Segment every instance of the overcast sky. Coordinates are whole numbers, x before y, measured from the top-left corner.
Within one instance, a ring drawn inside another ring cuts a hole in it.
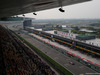
[[[88,19],[91,18],[95,19],[96,18],[100,18],[100,0],[93,0],[91,1],[82,3],[66,6],[63,7],[63,8],[65,11],[65,13],[59,12],[58,9],[60,8],[56,8],[47,10],[43,10],[43,11],[36,12],[37,14],[37,16],[33,15],[32,13],[26,14],[25,15],[26,17],[30,17],[38,19],[75,19],[84,18]]]

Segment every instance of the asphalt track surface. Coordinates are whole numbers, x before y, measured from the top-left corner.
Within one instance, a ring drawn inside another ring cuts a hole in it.
[[[65,68],[71,72],[75,75],[100,75],[100,74],[99,74],[95,71],[90,68],[89,68],[86,66],[74,60],[69,57],[68,57],[61,53],[57,51],[43,43],[27,35],[23,34],[21,34],[22,37],[36,47],[40,50],[47,55],[60,64]],[[75,65],[69,64],[70,61],[75,63]]]

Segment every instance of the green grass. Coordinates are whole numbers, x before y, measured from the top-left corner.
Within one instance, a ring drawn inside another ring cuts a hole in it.
[[[22,40],[30,47],[38,54],[44,59],[56,70],[61,74],[59,75],[74,75],[72,73],[67,70],[58,63],[56,62],[48,56],[34,46],[30,43],[18,35],[16,34],[21,40]]]

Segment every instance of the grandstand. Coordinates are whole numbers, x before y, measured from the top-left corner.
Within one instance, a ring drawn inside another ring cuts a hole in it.
[[[30,49],[30,48],[23,43],[18,37],[17,39],[17,36],[8,29],[7,29],[4,27],[0,25],[0,41],[1,39],[0,44],[0,75],[56,75],[54,71],[50,68],[50,66],[46,64],[46,62],[41,59],[40,58],[38,55],[31,50]]]

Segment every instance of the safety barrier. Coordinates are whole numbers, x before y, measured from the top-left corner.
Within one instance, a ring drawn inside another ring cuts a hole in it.
[[[65,45],[69,47],[73,47],[77,49],[79,49],[79,51],[83,52],[81,51],[87,52],[87,53],[92,55],[93,56],[98,56],[96,57],[100,56],[100,52],[98,52],[99,50],[98,49],[100,49],[96,47],[97,48],[96,50],[95,47],[90,48],[92,47],[90,47],[87,45],[89,44],[84,45],[85,47],[83,47],[83,43],[82,45],[81,43],[82,46],[78,46],[80,45],[80,43],[77,45],[72,44],[72,41],[69,39],[67,39],[67,42],[65,38],[62,38],[65,40],[61,40],[59,39],[60,37],[55,35],[43,32],[37,30],[33,30],[32,28],[32,30],[28,29],[28,31],[40,36],[47,38],[51,40],[54,40],[59,43]],[[84,48],[86,47],[87,47],[88,46],[88,48]],[[75,41],[74,39],[73,41]],[[59,38],[58,39],[58,37],[59,37]],[[68,43],[68,41],[69,41],[69,42]],[[79,41],[78,40],[78,42],[79,42]]]

